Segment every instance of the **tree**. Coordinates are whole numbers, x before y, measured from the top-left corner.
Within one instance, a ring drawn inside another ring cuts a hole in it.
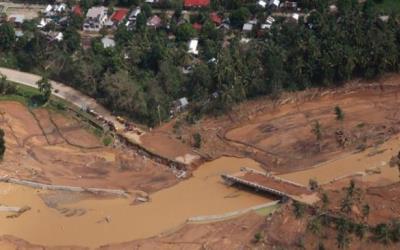
[[[324,209],[326,209],[328,207],[329,203],[329,198],[327,193],[325,191],[322,195],[322,198],[321,198],[323,205]]]
[[[297,201],[294,201],[293,204],[293,209],[294,209],[293,211],[295,215],[296,218],[299,218],[303,217],[303,216],[305,212],[305,206],[304,204]]]
[[[47,77],[48,76],[43,76],[36,84],[38,85],[40,93],[41,93],[42,97],[42,100],[45,104],[49,99],[51,95],[52,87],[52,86]]]
[[[200,148],[201,147],[202,139],[200,133],[197,133],[193,134],[193,139],[194,141],[193,146],[197,148]]]
[[[231,12],[230,19],[232,25],[237,28],[241,28],[245,22],[250,16],[250,11],[245,7],[241,7]]]
[[[0,25],[0,49],[2,50],[6,50],[11,48],[14,44],[16,39],[15,34],[15,32],[13,26],[9,23],[4,23]]]
[[[365,219],[366,218],[369,216],[370,210],[370,206],[368,204],[364,204],[362,208],[362,213]]]
[[[390,236],[391,238],[389,226],[387,224],[383,223],[382,223],[380,224],[379,224],[373,229],[374,239],[386,245],[387,244],[390,242]]]
[[[336,120],[341,121],[345,120],[344,119],[344,113],[340,107],[338,106],[337,105],[334,109],[334,111],[336,116]]]
[[[184,42],[188,41],[193,37],[196,35],[196,31],[192,26],[190,23],[186,23],[179,26],[178,27],[176,33],[176,40],[179,41],[184,41]]]
[[[322,129],[320,124],[318,120],[316,121],[315,121],[311,131],[315,136],[316,140],[318,144],[319,151],[321,151],[321,147],[322,133]]]
[[[349,245],[351,240],[349,232],[350,230],[350,223],[344,218],[339,218],[336,223],[337,231],[337,238],[336,236],[337,244],[338,248],[342,249],[346,249]]]
[[[6,149],[5,141],[4,137],[5,135],[4,130],[0,128],[0,160],[3,160]]]
[[[310,179],[309,182],[309,186],[310,190],[315,191],[319,188],[319,185],[317,180],[315,179]]]

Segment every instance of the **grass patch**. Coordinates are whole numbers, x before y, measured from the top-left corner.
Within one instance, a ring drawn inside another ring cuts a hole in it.
[[[377,2],[376,7],[378,10],[384,12],[382,13],[390,14],[396,12],[400,12],[400,1],[398,0],[381,0],[381,3],[378,2],[380,1],[375,1]]]
[[[262,208],[255,210],[256,213],[262,216],[266,216],[270,214],[275,212],[276,210],[280,208],[280,204],[275,204],[275,205],[267,207]]]
[[[113,143],[113,139],[112,137],[107,135],[108,136],[103,137],[102,142],[104,146],[108,146],[112,144]]]

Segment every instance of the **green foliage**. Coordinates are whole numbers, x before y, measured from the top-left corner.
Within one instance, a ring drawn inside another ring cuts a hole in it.
[[[320,121],[315,121],[312,129],[312,132],[315,136],[317,141],[320,141],[322,138],[322,128],[320,123],[318,122]]]
[[[351,229],[351,225],[349,221],[347,219],[343,218],[339,218],[336,223],[337,232],[337,236],[336,239],[338,248],[343,249],[349,248],[348,247],[351,241],[350,233]]]
[[[194,141],[193,146],[197,148],[200,148],[201,146],[202,141],[202,137],[201,137],[200,133],[197,133],[193,134],[193,139]]]
[[[16,85],[9,82],[8,83],[6,76],[0,74],[0,94],[5,95],[11,95],[16,94],[17,90]]]
[[[196,31],[192,26],[190,23],[185,23],[183,24],[178,26],[176,33],[176,37],[177,41],[188,41],[196,35]]]
[[[42,102],[45,103],[50,99],[52,88],[52,86],[47,77],[48,76],[44,76],[35,84],[37,84],[42,97]]]
[[[390,229],[388,225],[384,223],[380,223],[382,224],[378,224],[375,228],[373,228],[374,239],[386,245],[390,243],[391,237],[390,233]]]
[[[254,240],[256,243],[260,242],[262,238],[262,234],[259,232],[257,232],[254,236]]]
[[[230,19],[232,25],[237,28],[241,28],[245,22],[250,16],[250,11],[245,7],[241,7],[231,12]]]
[[[344,119],[344,113],[340,107],[338,106],[337,105],[334,109],[334,111],[336,116],[336,120],[341,121],[345,120]]]
[[[309,186],[310,190],[315,191],[317,191],[319,187],[318,181],[315,179],[310,179],[309,182]]]
[[[306,208],[304,204],[297,201],[293,201],[293,211],[295,215],[296,219],[297,217],[298,219],[303,217],[305,212],[305,208]]]
[[[9,22],[8,24],[7,22],[0,25],[0,50],[6,50],[11,48],[14,44],[16,39],[15,34],[15,32],[13,27]]]
[[[4,137],[5,135],[4,130],[0,128],[0,160],[4,160],[3,159],[6,149],[5,141]]]
[[[113,140],[114,139],[110,136],[107,136],[103,138],[102,141],[102,142],[104,146],[108,146],[112,144]]]

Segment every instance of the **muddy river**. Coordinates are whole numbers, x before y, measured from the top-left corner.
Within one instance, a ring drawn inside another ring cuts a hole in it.
[[[52,246],[57,245],[76,245],[94,247],[111,243],[115,243],[153,236],[179,227],[190,217],[202,215],[210,215],[221,214],[269,202],[267,198],[228,187],[221,182],[220,174],[236,172],[244,166],[261,170],[257,163],[248,159],[227,158],[225,157],[205,164],[195,171],[193,177],[167,189],[154,193],[151,197],[151,202],[131,206],[132,199],[85,200],[63,205],[63,207],[86,209],[86,214],[79,216],[66,217],[54,209],[48,208],[38,194],[48,192],[0,182],[0,203],[9,206],[31,206],[31,210],[14,219],[6,218],[5,214],[0,214],[0,235],[8,234],[21,238],[33,243]]]

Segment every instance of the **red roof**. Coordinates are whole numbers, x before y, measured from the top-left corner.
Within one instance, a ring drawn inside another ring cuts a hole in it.
[[[83,16],[82,10],[80,6],[79,5],[75,5],[72,10],[73,13],[78,16]]]
[[[184,6],[187,7],[206,7],[210,5],[210,0],[184,0]]]
[[[125,18],[128,13],[129,10],[127,9],[122,8],[117,10],[112,14],[111,19],[113,21],[119,22],[121,21]]]
[[[212,22],[218,25],[220,25],[222,23],[222,19],[216,12],[212,12],[210,15],[210,18]]]
[[[195,22],[192,26],[195,30],[200,31],[202,29],[202,25],[196,22],[196,24]]]

